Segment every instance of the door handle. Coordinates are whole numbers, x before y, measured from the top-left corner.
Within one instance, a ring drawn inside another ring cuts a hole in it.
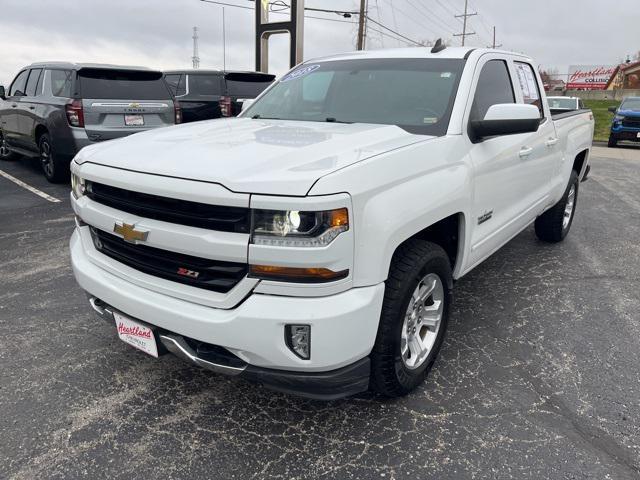
[[[559,142],[559,139],[557,138],[549,138],[546,142],[546,146],[549,147],[551,147],[555,145]]]
[[[35,108],[35,106],[29,106],[30,111],[31,110],[34,110]]]
[[[527,157],[533,152],[533,148],[531,147],[524,147],[519,151],[519,155],[521,158],[525,158]]]
[[[15,104],[10,105],[13,107],[11,108],[17,108],[17,106],[19,105]]]

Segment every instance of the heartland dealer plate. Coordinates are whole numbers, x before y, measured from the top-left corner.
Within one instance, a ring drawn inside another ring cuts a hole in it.
[[[119,313],[114,312],[114,316],[119,338],[126,343],[154,357],[158,358],[158,351],[153,331],[149,328]]]

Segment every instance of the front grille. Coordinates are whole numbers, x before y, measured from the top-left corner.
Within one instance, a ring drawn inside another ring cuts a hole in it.
[[[131,191],[95,182],[87,182],[87,196],[98,203],[126,212],[148,218],[167,222],[219,231],[242,233],[249,233],[250,213],[249,208],[237,207],[219,206]]]
[[[640,118],[633,118],[625,117],[622,122],[623,127],[640,128]]]
[[[192,286],[222,293],[228,292],[241,280],[247,275],[247,264],[217,261],[178,253],[138,244],[129,243],[117,236],[91,227],[91,233],[94,244],[97,250],[113,259],[144,273]]]

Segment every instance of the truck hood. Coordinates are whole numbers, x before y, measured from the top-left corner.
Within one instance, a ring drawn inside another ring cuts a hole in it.
[[[145,173],[217,183],[234,192],[304,196],[320,177],[381,153],[433,138],[409,133],[396,126],[364,124],[348,124],[232,118],[198,122],[149,131],[87,147],[78,154],[75,161],[80,164],[87,162]]]
[[[617,114],[621,116],[635,117],[636,118],[640,117],[640,110],[618,110]]]

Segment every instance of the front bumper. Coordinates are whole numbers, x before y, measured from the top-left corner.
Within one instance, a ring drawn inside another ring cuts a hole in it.
[[[301,372],[270,369],[250,365],[230,355],[221,354],[215,350],[218,346],[209,346],[203,351],[194,346],[193,340],[146,323],[154,332],[159,354],[170,352],[182,359],[213,372],[230,376],[235,376],[258,383],[273,390],[319,400],[333,400],[353,395],[367,390],[369,385],[370,367],[369,357],[363,358],[347,366],[327,372]],[[89,295],[89,303],[102,319],[113,325],[115,322],[114,313],[116,309],[93,296]]]
[[[314,379],[312,383],[333,383],[335,378],[352,377],[353,368],[364,378],[364,364],[368,365],[367,357],[375,341],[384,291],[384,283],[369,287],[354,288],[338,294],[324,297],[290,297],[252,293],[235,308],[226,310],[190,302],[138,286],[95,265],[86,253],[76,229],[70,241],[71,261],[75,276],[80,286],[92,296],[129,316],[164,331],[224,348],[247,364],[246,375],[266,384],[280,384],[280,390],[296,390],[290,386],[296,383],[298,378]],[[299,359],[286,345],[284,335],[285,324],[306,324],[311,326],[311,360]]]
[[[633,141],[640,142],[640,128],[626,127],[621,125],[619,126],[615,126],[611,128],[610,135],[617,140],[622,140]]]

